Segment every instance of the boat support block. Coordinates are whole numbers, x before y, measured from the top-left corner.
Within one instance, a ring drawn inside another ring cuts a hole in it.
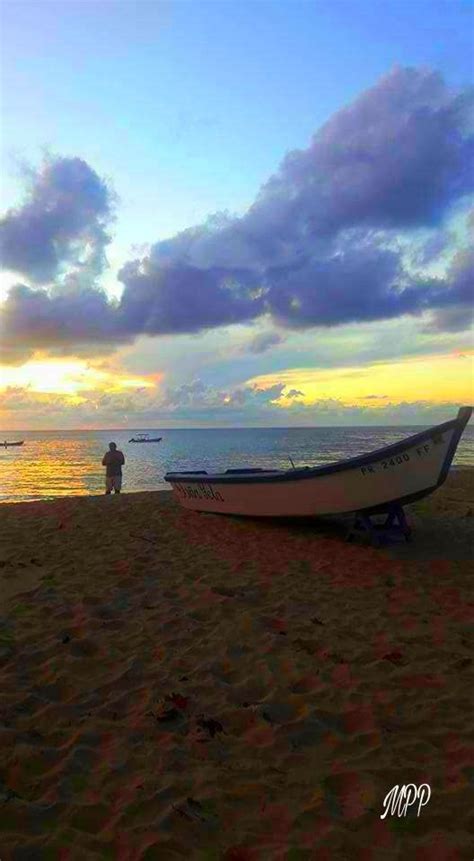
[[[356,512],[353,523],[346,536],[346,541],[350,541],[354,538],[361,535],[367,536],[371,545],[379,546],[392,538],[403,536],[406,542],[410,541],[412,532],[406,520],[404,509],[400,504],[395,503],[387,507],[387,516],[384,523],[374,522],[369,514],[365,512]]]

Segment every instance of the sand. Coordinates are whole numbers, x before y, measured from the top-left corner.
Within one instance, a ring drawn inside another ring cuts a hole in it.
[[[474,610],[469,559],[472,555],[473,471],[457,471],[433,497],[407,509],[415,530],[414,542],[377,549],[344,542],[343,523],[278,523],[201,515],[180,509],[167,492],[81,498],[0,506],[0,696],[0,859],[13,859],[120,859],[182,859],[241,861],[316,859],[450,861],[473,858],[474,735],[470,697]],[[385,795],[396,784],[430,784],[432,797],[419,816],[381,818]]]

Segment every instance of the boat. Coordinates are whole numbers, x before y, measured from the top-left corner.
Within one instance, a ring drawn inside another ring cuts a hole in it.
[[[253,468],[231,469],[218,473],[209,473],[205,471],[169,472],[164,476],[182,506],[198,511],[257,517],[301,517],[361,513],[365,516],[387,512],[391,522],[398,517],[400,527],[404,524],[403,506],[430,494],[443,484],[447,476],[459,441],[472,412],[472,407],[461,407],[456,418],[408,437],[398,442],[363,455],[321,466],[292,468],[287,470]]]
[[[9,447],[16,447],[21,446],[24,444],[24,440],[18,441],[9,442],[5,440],[5,441],[0,444],[6,448]]]
[[[160,442],[162,439],[162,437],[155,438],[151,438],[148,433],[137,433],[136,437],[132,437],[129,441],[129,443],[145,443]]]

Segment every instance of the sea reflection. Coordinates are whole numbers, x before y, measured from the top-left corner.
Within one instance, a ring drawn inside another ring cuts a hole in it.
[[[365,453],[397,441],[419,431],[420,427],[406,428],[292,428],[163,430],[145,429],[152,435],[163,435],[162,443],[134,444],[128,442],[134,431],[54,431],[9,433],[10,439],[25,439],[21,448],[0,448],[0,502],[29,500],[104,493],[104,471],[101,461],[110,441],[115,441],[126,457],[123,491],[170,489],[163,479],[165,472],[173,470],[200,469],[216,471],[239,467],[290,468],[290,456],[296,466],[322,464]],[[456,454],[455,465],[474,465],[474,433],[472,427],[467,427]]]
[[[97,440],[84,438],[56,438],[30,439],[25,438],[25,444],[20,448],[0,449],[0,500],[10,499],[23,500],[87,494],[101,492],[103,484],[101,470],[96,463],[102,456]]]

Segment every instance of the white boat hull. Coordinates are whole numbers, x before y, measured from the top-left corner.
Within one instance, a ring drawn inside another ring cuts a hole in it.
[[[182,506],[193,510],[252,516],[281,517],[297,517],[340,514],[359,511],[384,510],[393,502],[403,503],[430,493],[444,481],[457,444],[468,418],[461,410],[458,420],[438,426],[399,443],[368,455],[330,466],[303,470],[271,471],[251,475],[205,474],[201,476],[172,473],[165,476]]]

